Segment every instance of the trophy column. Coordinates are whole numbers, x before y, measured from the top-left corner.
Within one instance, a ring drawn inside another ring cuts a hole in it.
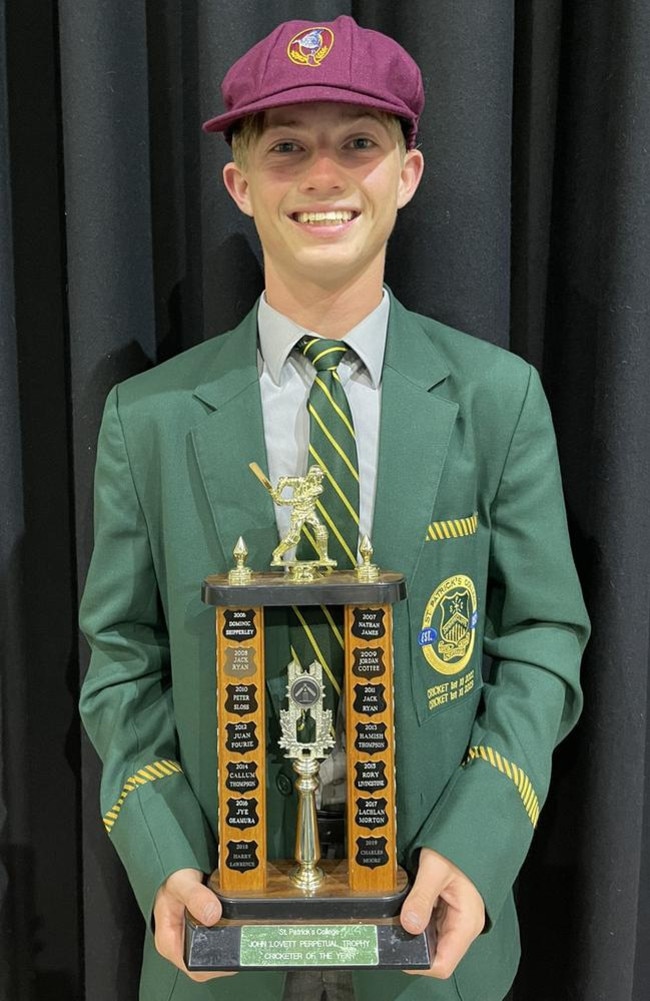
[[[223,892],[254,891],[262,892],[266,889],[267,859],[266,836],[265,700],[264,689],[264,626],[263,607],[216,607],[217,654],[216,659],[217,693],[218,770],[219,817],[218,826],[220,851],[219,888]]]
[[[347,791],[347,830],[349,885],[355,891],[392,893],[398,888],[398,874],[396,852],[396,808],[394,739],[392,606],[386,605],[348,605],[345,609]]]

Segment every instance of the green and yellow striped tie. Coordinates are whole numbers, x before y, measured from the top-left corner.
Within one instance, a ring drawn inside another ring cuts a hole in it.
[[[349,348],[343,341],[311,337],[301,339],[296,348],[314,365],[316,373],[308,401],[310,420],[309,462],[320,466],[324,473],[323,492],[317,503],[317,511],[329,534],[329,556],[337,561],[337,570],[356,566],[359,529],[359,478],[356,440],[350,407],[337,371],[339,363]],[[293,653],[305,669],[315,658],[323,667],[326,692],[325,707],[333,709],[335,719],[343,672],[342,607],[303,606],[294,608],[295,619],[292,634]],[[309,529],[305,527],[297,548],[297,556],[301,559],[314,559],[318,556]]]
[[[342,357],[350,348],[342,341],[312,337],[301,339],[297,348],[314,366],[316,374],[309,396],[310,434],[309,448],[310,464],[318,464],[324,472],[324,491],[317,503],[317,510],[329,533],[329,555],[336,560],[338,570],[356,566],[359,528],[359,479],[356,440],[350,407],[337,370]],[[314,550],[304,533],[298,548],[299,559],[313,558]]]

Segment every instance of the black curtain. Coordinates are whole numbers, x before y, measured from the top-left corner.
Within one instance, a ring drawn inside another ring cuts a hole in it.
[[[76,698],[89,653],[76,632],[76,609],[91,549],[94,446],[104,397],[113,383],[234,325],[262,289],[261,259],[252,227],[230,203],[219,177],[228,152],[220,137],[201,135],[200,122],[220,109],[218,85],[229,63],[283,19],[327,20],[344,12],[399,39],[423,67],[427,94],[421,143],[428,164],[422,189],[400,217],[389,251],[387,281],[406,305],[520,353],[540,369],[556,422],[574,549],[595,629],[583,669],[587,707],[578,728],[556,754],[554,785],[518,887],[524,950],[514,1001],[645,1001],[650,995],[650,728],[647,721],[650,636],[650,363],[648,312],[650,281],[650,8],[641,0],[360,0],[356,2],[107,0],[16,0],[0,6],[0,540],[2,661],[0,675],[0,998],[15,1001],[135,999],[142,923],[98,816],[98,764],[77,723]]]

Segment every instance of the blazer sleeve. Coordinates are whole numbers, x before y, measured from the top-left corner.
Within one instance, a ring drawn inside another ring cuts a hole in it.
[[[472,880],[484,899],[489,927],[496,920],[527,853],[549,785],[553,749],[576,722],[583,703],[578,679],[581,656],[589,634],[589,624],[571,554],[556,447],[550,412],[536,371],[530,368],[529,382],[490,512],[491,538],[484,630],[484,650],[493,660],[465,758],[419,833],[416,847],[429,846],[450,860]]]
[[[171,873],[186,866],[209,872],[215,855],[214,838],[179,763],[172,702],[168,636],[153,564],[146,521],[135,488],[118,409],[118,388],[108,396],[99,437],[95,482],[95,544],[80,610],[80,625],[92,649],[91,663],[81,691],[80,710],[85,727],[102,761],[101,804],[104,825],[123,862],[143,914],[148,921],[157,889]]]

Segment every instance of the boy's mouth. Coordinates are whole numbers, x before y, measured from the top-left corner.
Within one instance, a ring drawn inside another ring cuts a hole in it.
[[[292,219],[298,223],[312,225],[335,225],[350,222],[361,213],[351,210],[331,210],[327,211],[298,212],[292,213]]]

